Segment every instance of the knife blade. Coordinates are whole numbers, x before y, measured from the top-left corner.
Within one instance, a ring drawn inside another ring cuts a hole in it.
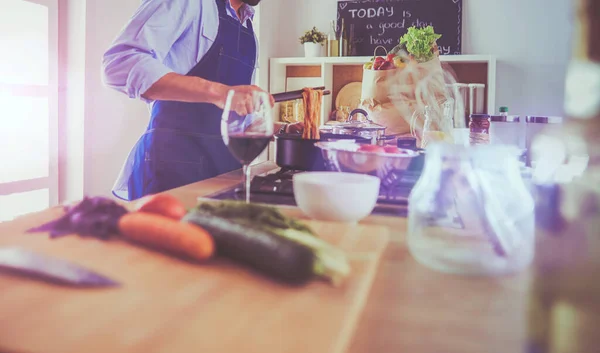
[[[83,287],[110,287],[121,285],[109,278],[71,262],[39,253],[34,252],[18,247],[9,247],[7,248],[0,248],[0,269],[5,269],[9,271],[40,278],[49,281],[69,285]]]

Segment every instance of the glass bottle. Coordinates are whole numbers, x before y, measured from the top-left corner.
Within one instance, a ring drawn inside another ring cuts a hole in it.
[[[348,38],[348,43],[347,56],[354,56],[356,55],[356,51],[355,34],[355,26],[356,25],[352,24],[350,26]]]
[[[571,60],[567,73],[565,96],[565,107],[566,119],[563,128],[543,131],[534,138],[531,152],[537,162],[533,172],[533,181],[536,188],[536,213],[538,228],[535,265],[529,293],[527,351],[543,353],[578,353],[597,352],[600,346],[600,259],[600,88],[600,37],[596,36],[600,29],[600,0],[576,0],[577,7]]]
[[[338,57],[339,55],[339,42],[337,32],[337,27],[336,22],[337,21],[333,20],[331,22],[330,29],[327,40],[327,56],[330,57]]]
[[[424,266],[443,272],[467,275],[498,275],[517,272],[531,264],[534,252],[534,201],[522,177],[515,147],[486,145],[470,146],[442,143],[434,143],[428,147],[422,175],[412,191],[409,200],[410,210],[408,220],[408,247],[413,257]]]
[[[348,33],[346,28],[344,19],[342,17],[341,22],[340,28],[339,43],[339,56],[344,57],[348,55]]]
[[[448,99],[439,103],[438,107],[426,106],[424,110],[424,117],[425,117],[421,142],[421,148],[425,149],[429,143],[436,142],[454,142],[453,133],[453,125],[454,99]]]
[[[509,113],[508,107],[502,106],[504,107],[500,107],[499,112],[500,112],[500,116],[504,116],[507,117],[508,115],[508,111]]]

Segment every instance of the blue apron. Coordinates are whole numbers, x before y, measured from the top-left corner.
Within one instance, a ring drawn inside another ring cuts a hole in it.
[[[241,163],[232,156],[222,139],[221,132],[221,119],[223,110],[212,104],[165,101],[156,101],[153,106],[150,120],[147,130],[132,150],[113,189],[113,195],[125,200],[134,200],[149,194],[157,193],[206,179],[241,168]],[[197,77],[231,86],[251,84],[256,62],[256,44],[251,21],[247,20],[247,28],[242,25],[239,20],[228,15],[224,0],[216,0],[219,13],[219,24],[218,33],[212,46],[206,54],[187,75]]]

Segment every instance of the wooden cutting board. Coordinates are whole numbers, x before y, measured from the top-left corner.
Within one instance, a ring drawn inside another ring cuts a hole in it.
[[[70,260],[122,283],[123,287],[115,289],[86,289],[66,288],[0,273],[0,351],[58,353],[156,352],[175,353],[205,352],[224,353],[285,353],[340,353],[346,350],[368,295],[382,253],[388,242],[387,228],[375,226],[337,224],[306,221],[321,237],[347,251],[351,262],[353,274],[345,284],[337,289],[324,282],[315,282],[301,288],[285,287],[222,259],[205,265],[194,264],[119,241],[106,242],[73,236],[51,241],[45,234],[26,234],[24,230],[54,218],[62,212],[57,209],[25,217],[10,223],[0,224],[0,246],[17,245]]]

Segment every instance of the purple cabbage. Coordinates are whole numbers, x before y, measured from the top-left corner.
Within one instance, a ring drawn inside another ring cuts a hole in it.
[[[129,210],[110,199],[102,197],[85,197],[82,201],[73,206],[65,206],[66,213],[60,218],[37,227],[28,230],[28,232],[49,232],[52,239],[71,234],[77,234],[81,236],[89,236],[103,239],[107,239],[119,233],[118,226],[119,219]]]

